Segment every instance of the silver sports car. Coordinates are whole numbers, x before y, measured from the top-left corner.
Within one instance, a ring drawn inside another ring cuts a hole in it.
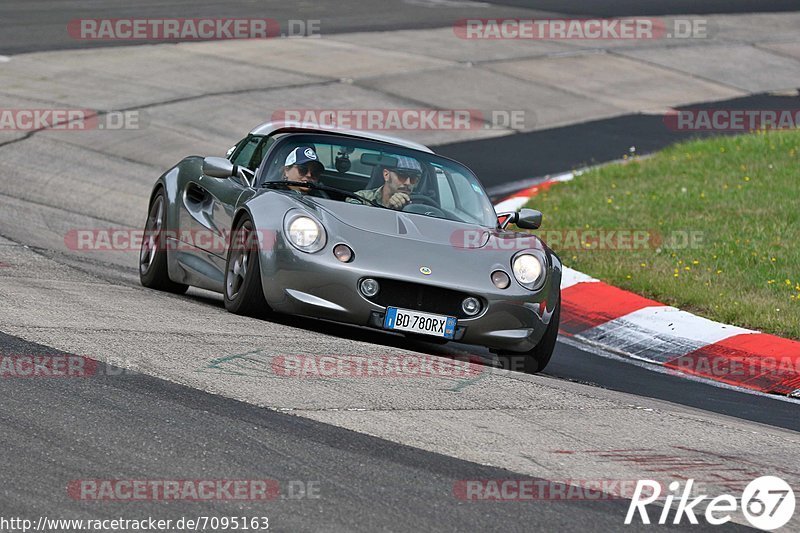
[[[292,127],[270,123],[258,127],[228,151],[227,158],[189,156],[159,177],[152,192],[140,259],[140,278],[144,286],[180,294],[190,285],[222,293],[226,309],[237,314],[288,313],[393,331],[439,342],[453,341],[484,346],[497,354],[522,356],[525,372],[540,372],[547,364],[555,346],[559,321],[561,265],[559,258],[534,234],[505,229],[509,223],[530,231],[539,228],[542,213],[526,208],[517,213],[497,213],[477,177],[461,163],[436,155],[424,145],[373,133],[299,125]]]

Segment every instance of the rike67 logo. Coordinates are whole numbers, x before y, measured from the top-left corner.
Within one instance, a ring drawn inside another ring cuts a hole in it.
[[[712,498],[705,493],[693,498],[693,479],[688,479],[682,491],[679,481],[670,482],[666,497],[661,497],[661,484],[651,480],[638,480],[624,523],[630,525],[638,511],[639,518],[643,524],[651,524],[651,518],[646,507],[658,501],[660,512],[656,523],[663,525],[668,523],[668,519],[676,500],[677,504],[672,524],[681,524],[684,518],[691,524],[698,524],[698,515],[702,516],[710,525],[720,525],[731,521],[733,513],[740,509],[747,521],[754,527],[762,530],[771,531],[786,525],[793,516],[795,508],[795,496],[790,486],[783,479],[773,476],[762,476],[752,481],[747,485],[739,499],[729,493]]]

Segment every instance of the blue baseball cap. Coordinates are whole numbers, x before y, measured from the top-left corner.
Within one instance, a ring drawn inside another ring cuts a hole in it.
[[[324,169],[324,167],[319,161],[316,153],[313,148],[306,146],[299,146],[290,152],[285,161],[285,166],[309,164],[310,163],[315,163]]]

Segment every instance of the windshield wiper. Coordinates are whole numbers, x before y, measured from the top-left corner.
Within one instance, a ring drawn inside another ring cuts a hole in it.
[[[338,193],[350,198],[353,198],[376,207],[385,207],[380,204],[372,200],[367,199],[349,191],[337,188],[310,182],[288,181],[281,180],[279,181],[270,181],[262,183],[262,187],[279,186],[295,186],[318,190]]]

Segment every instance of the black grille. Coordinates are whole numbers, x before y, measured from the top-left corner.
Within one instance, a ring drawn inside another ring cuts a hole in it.
[[[368,299],[373,302],[384,307],[396,307],[464,318],[470,318],[463,311],[461,307],[463,300],[471,295],[463,292],[427,285],[380,278],[374,278],[380,283],[380,289],[377,295]],[[485,303],[479,298],[482,308]]]

